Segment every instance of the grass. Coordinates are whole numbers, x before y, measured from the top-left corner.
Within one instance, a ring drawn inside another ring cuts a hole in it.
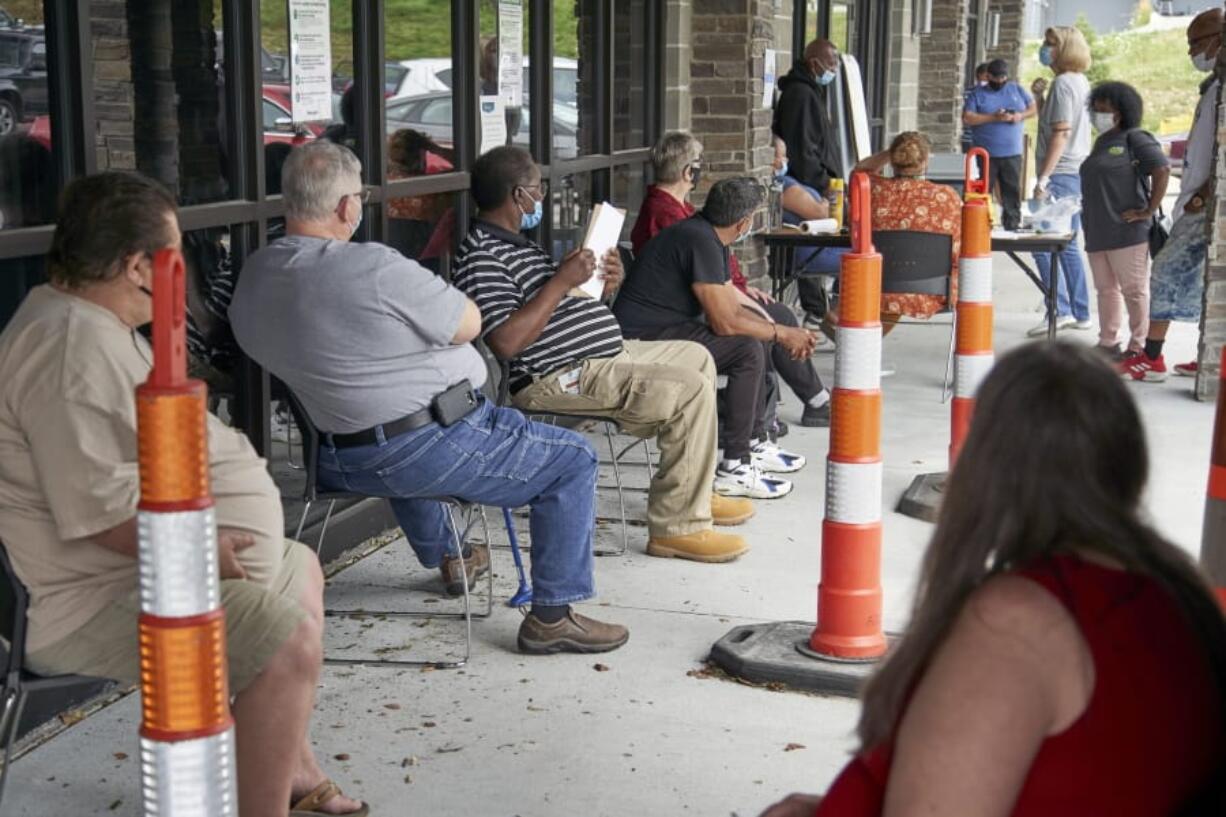
[[[1096,65],[1092,71],[1091,79],[1107,79],[1126,82],[1138,89],[1145,103],[1144,128],[1160,136],[1180,134],[1189,130],[1199,94],[1199,85],[1205,76],[1194,69],[1188,57],[1185,32],[1181,29],[1161,31],[1131,31],[1098,36],[1095,46]],[[1051,72],[1037,64],[1038,41],[1026,43],[1021,76],[1024,87],[1029,88],[1031,81],[1040,76],[1051,79]],[[1033,133],[1033,119],[1028,125]]]

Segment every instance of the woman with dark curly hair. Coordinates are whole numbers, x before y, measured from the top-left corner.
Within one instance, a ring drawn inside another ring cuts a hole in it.
[[[1149,324],[1149,234],[1153,220],[1164,198],[1169,177],[1169,163],[1158,141],[1141,127],[1144,103],[1135,88],[1122,82],[1103,82],[1093,88],[1089,96],[1092,123],[1099,134],[1091,152],[1081,166],[1082,216],[1086,249],[1097,293],[1100,330],[1099,349],[1115,362],[1126,356],[1117,343],[1125,308],[1129,319],[1129,337],[1126,354],[1135,354],[1143,349]]]

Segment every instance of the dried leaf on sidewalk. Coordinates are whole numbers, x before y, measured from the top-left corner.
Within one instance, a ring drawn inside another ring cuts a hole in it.
[[[347,761],[350,759],[350,755],[347,753],[339,753],[334,755],[334,759],[338,761]]]
[[[610,667],[601,663],[596,663],[593,667],[594,670],[598,672],[606,672],[610,671]]]
[[[784,749],[785,752],[789,752],[801,749],[805,749],[807,747],[805,745],[797,743],[788,743]]]
[[[125,760],[128,758],[128,754],[122,751],[118,751],[113,753],[113,757],[117,760]]]
[[[385,709],[392,710],[398,710],[401,708],[400,704],[394,702],[390,702],[383,705]]]
[[[458,752],[462,750],[463,746],[451,744],[447,744],[437,749],[437,753],[441,754]]]

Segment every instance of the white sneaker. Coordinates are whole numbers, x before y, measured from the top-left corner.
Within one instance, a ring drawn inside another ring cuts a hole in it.
[[[1045,317],[1042,321],[1027,331],[1026,336],[1033,338],[1046,336],[1048,332],[1048,322]],[[1056,329],[1060,330],[1068,328],[1078,323],[1070,314],[1056,317]],[[1091,327],[1087,320],[1085,329]]]
[[[764,476],[756,463],[740,463],[735,469],[726,470],[722,467],[717,468],[713,484],[713,492],[725,496],[741,496],[756,499],[772,499],[784,497],[791,492],[793,484],[788,480]]]
[[[763,441],[754,446],[751,450],[753,463],[762,471],[773,473],[790,473],[798,471],[804,467],[807,459],[801,455],[792,453],[780,448],[777,444],[767,441]]]
[[[1087,319],[1085,320],[1075,320],[1070,326],[1070,328],[1080,331],[1085,331],[1093,329],[1094,325],[1092,321]]]

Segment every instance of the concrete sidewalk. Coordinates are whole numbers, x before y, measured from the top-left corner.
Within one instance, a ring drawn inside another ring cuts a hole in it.
[[[516,586],[508,552],[494,551],[496,608],[491,619],[474,624],[474,659],[458,672],[329,667],[323,672],[312,736],[325,767],[349,793],[369,800],[375,816],[446,815],[549,817],[695,814],[752,816],[790,790],[822,791],[847,759],[859,706],[853,701],[754,688],[696,674],[712,642],[738,623],[814,617],[827,432],[794,426],[784,445],[810,458],[791,498],[760,504],[758,515],[742,528],[754,549],[737,563],[716,566],[653,559],[644,555],[645,527],[632,526],[629,554],[596,560],[599,597],[584,612],[628,624],[632,634],[628,646],[607,656],[526,657],[513,652],[519,613],[501,606]],[[32,751],[15,764],[4,812],[13,815],[134,815],[139,813],[138,699],[130,695]],[[454,609],[454,602],[437,597],[435,580],[415,565],[402,539],[333,577],[327,598],[332,606],[358,605],[373,612],[361,621],[328,620],[327,653],[334,657],[436,656],[454,650],[462,637],[459,623],[380,619],[376,610],[411,604],[426,610]],[[885,358],[898,372],[884,381],[885,504],[888,511],[916,473],[944,469],[950,411],[940,398],[950,328],[945,324],[900,327],[885,342]],[[1133,384],[1147,421],[1154,464],[1148,504],[1158,528],[1192,553],[1199,547],[1213,408],[1191,400],[1191,381],[1173,377],[1165,384]],[[885,513],[884,576],[886,629],[903,629],[929,524]],[[1002,352],[1024,341],[1024,331],[1042,318],[1036,289],[1003,256],[997,258],[997,350]],[[1168,361],[1193,358],[1196,328],[1178,324],[1171,333]],[[620,528],[606,523],[598,530],[602,545],[615,546]],[[832,377],[833,355],[821,352],[814,358],[824,379]],[[630,491],[631,514],[642,518],[645,495]],[[799,406],[791,396],[781,416],[798,420]],[[629,468],[629,480],[644,486],[642,468]],[[602,493],[602,515],[615,506],[608,491]],[[1093,344],[1095,332],[1069,334]]]

